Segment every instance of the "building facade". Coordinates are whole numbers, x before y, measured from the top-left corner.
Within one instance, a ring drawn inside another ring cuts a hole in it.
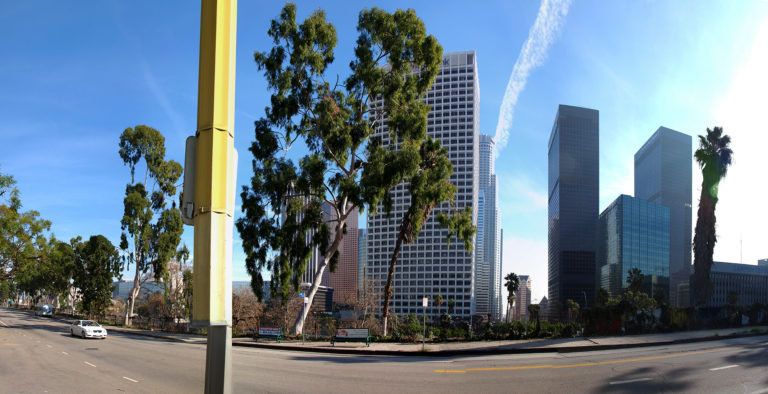
[[[612,296],[618,296],[627,285],[628,272],[634,268],[640,269],[646,280],[642,290],[651,296],[660,291],[668,295],[669,283],[670,214],[670,209],[662,205],[626,195],[621,195],[599,215],[597,235],[597,282]]]
[[[478,248],[476,252],[476,269],[487,272],[487,279],[482,280],[488,284],[483,283],[482,288],[488,293],[477,293],[477,313],[489,313],[493,319],[500,319],[503,302],[501,289],[502,281],[500,246],[501,241],[500,226],[500,214],[497,203],[498,197],[496,175],[494,170],[495,154],[495,143],[492,137],[481,133],[479,137],[479,167],[478,184],[480,193],[483,197],[483,202],[478,204],[478,227],[477,240],[478,244],[482,242],[482,251]],[[487,308],[480,303],[487,297]]]
[[[358,298],[367,290],[368,275],[367,258],[367,238],[366,229],[358,229]]]
[[[670,208],[670,245],[669,268],[670,276],[669,295],[670,305],[685,306],[686,302],[683,296],[678,300],[678,290],[682,289],[678,284],[687,281],[691,264],[692,224],[692,136],[664,127],[660,127],[637,152],[634,157],[634,185],[636,197],[663,205]]]
[[[526,275],[519,275],[519,287],[517,292],[515,292],[515,296],[516,296],[513,308],[513,320],[523,321],[523,322],[528,320],[528,307],[531,303],[531,294],[532,284],[530,276]]]
[[[571,299],[579,303],[582,308],[593,305],[596,288],[595,280],[596,252],[595,238],[599,199],[599,111],[560,104],[549,139],[548,153],[548,290],[549,316],[555,319],[565,319],[564,306],[567,299]]]
[[[358,222],[359,212],[357,208],[354,208],[345,221],[345,228],[346,232],[339,247],[339,259],[334,271],[326,269],[325,274],[328,278],[327,282],[329,287],[333,289],[333,294],[332,299],[334,303],[352,303],[357,300],[358,290]],[[338,224],[338,217],[334,208],[326,201],[323,205],[323,214],[324,220],[327,220],[331,228],[331,239],[335,238],[335,229]]]
[[[756,303],[768,304],[768,267],[746,264],[740,264],[714,261],[711,268],[710,275],[714,290],[705,307],[722,307],[728,305],[729,301],[729,293],[733,292],[736,296],[736,305],[744,307],[748,307]],[[691,269],[689,279],[693,281],[693,272]]]
[[[454,209],[472,208],[473,216],[472,223],[476,225],[478,206],[478,132],[479,92],[476,60],[474,51],[444,53],[439,75],[424,99],[431,107],[427,123],[427,134],[440,141],[447,150],[454,169],[450,181],[458,187],[454,202]],[[393,281],[393,295],[390,305],[393,314],[422,313],[422,297],[440,294],[445,299],[455,299],[454,310],[456,316],[466,317],[475,311],[474,296],[475,252],[466,252],[462,242],[451,242],[450,247],[446,242],[446,230],[440,227],[434,216],[439,212],[448,212],[448,204],[435,209],[414,243],[402,247],[397,263]],[[399,222],[411,202],[407,185],[399,184],[390,193],[395,203],[389,216],[382,209],[368,219],[368,265],[370,274],[377,285],[376,293],[382,294],[398,231]],[[374,136],[380,138],[385,148],[390,146],[389,131],[384,122],[376,127]],[[427,313],[437,316],[436,308],[428,308]]]
[[[486,204],[485,191],[481,188],[478,195],[477,226],[477,230],[475,236],[476,241],[474,249],[475,255],[475,273],[474,282],[475,286],[474,293],[475,297],[476,313],[488,314],[491,313],[491,268],[489,262],[485,257],[486,238],[485,233],[487,229],[486,214]]]

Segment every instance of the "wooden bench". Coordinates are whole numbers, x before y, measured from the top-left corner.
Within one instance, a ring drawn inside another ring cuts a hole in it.
[[[369,347],[371,342],[371,338],[369,333],[369,329],[339,329],[336,331],[336,335],[331,338],[331,343],[334,347],[336,342],[364,342]]]
[[[277,343],[280,343],[283,338],[282,333],[282,328],[275,328],[263,327],[258,329],[258,332],[254,339],[259,340],[257,339],[264,338],[275,339]]]

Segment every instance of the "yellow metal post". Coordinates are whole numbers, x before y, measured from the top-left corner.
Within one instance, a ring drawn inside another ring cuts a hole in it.
[[[200,39],[198,108],[194,203],[194,263],[193,324],[208,327],[205,393],[231,393],[231,256],[235,189],[234,112],[236,21],[237,0],[202,0]]]

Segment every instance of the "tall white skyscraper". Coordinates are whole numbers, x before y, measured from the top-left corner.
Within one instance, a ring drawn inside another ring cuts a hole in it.
[[[477,224],[478,200],[478,131],[479,97],[478,76],[474,51],[444,53],[440,72],[425,99],[431,108],[428,118],[427,133],[447,148],[453,171],[450,181],[458,187],[455,197],[455,208],[461,210],[468,206],[472,208],[473,224]],[[393,295],[390,306],[392,313],[400,315],[411,313],[422,313],[422,297],[439,294],[446,300],[455,300],[454,314],[458,316],[468,316],[475,311],[474,296],[475,252],[466,252],[462,242],[454,240],[448,247],[445,237],[447,233],[434,218],[439,211],[446,212],[450,209],[447,204],[434,210],[432,216],[424,225],[418,239],[412,244],[403,246],[397,262],[393,283]],[[389,217],[380,209],[378,214],[368,218],[368,262],[369,276],[374,279],[382,295],[398,231],[399,223],[410,202],[407,184],[400,184],[391,191],[394,203]],[[381,138],[385,146],[390,142],[386,121],[376,128],[375,135]],[[427,314],[438,315],[437,308],[427,308]]]
[[[477,285],[477,313],[490,313],[493,319],[501,318],[503,303],[501,292],[500,229],[499,213],[497,205],[497,197],[496,176],[494,172],[494,164],[495,142],[491,136],[483,134],[479,137],[479,170],[478,183],[480,194],[484,196],[483,201],[483,206],[478,208],[478,215],[482,214],[483,218],[478,217],[478,232],[477,237],[482,237],[482,248],[477,248],[476,263],[476,271],[487,273],[482,277],[487,283]],[[479,274],[477,280],[481,280]]]

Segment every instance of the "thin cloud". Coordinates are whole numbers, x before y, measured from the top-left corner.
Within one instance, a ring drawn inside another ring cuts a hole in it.
[[[505,93],[501,106],[495,135],[496,147],[497,152],[502,150],[507,144],[510,129],[513,121],[514,109],[520,94],[524,89],[528,77],[532,69],[542,64],[546,58],[548,49],[556,37],[570,6],[571,0],[542,0],[535,22],[529,31],[529,35],[514,65]]]

